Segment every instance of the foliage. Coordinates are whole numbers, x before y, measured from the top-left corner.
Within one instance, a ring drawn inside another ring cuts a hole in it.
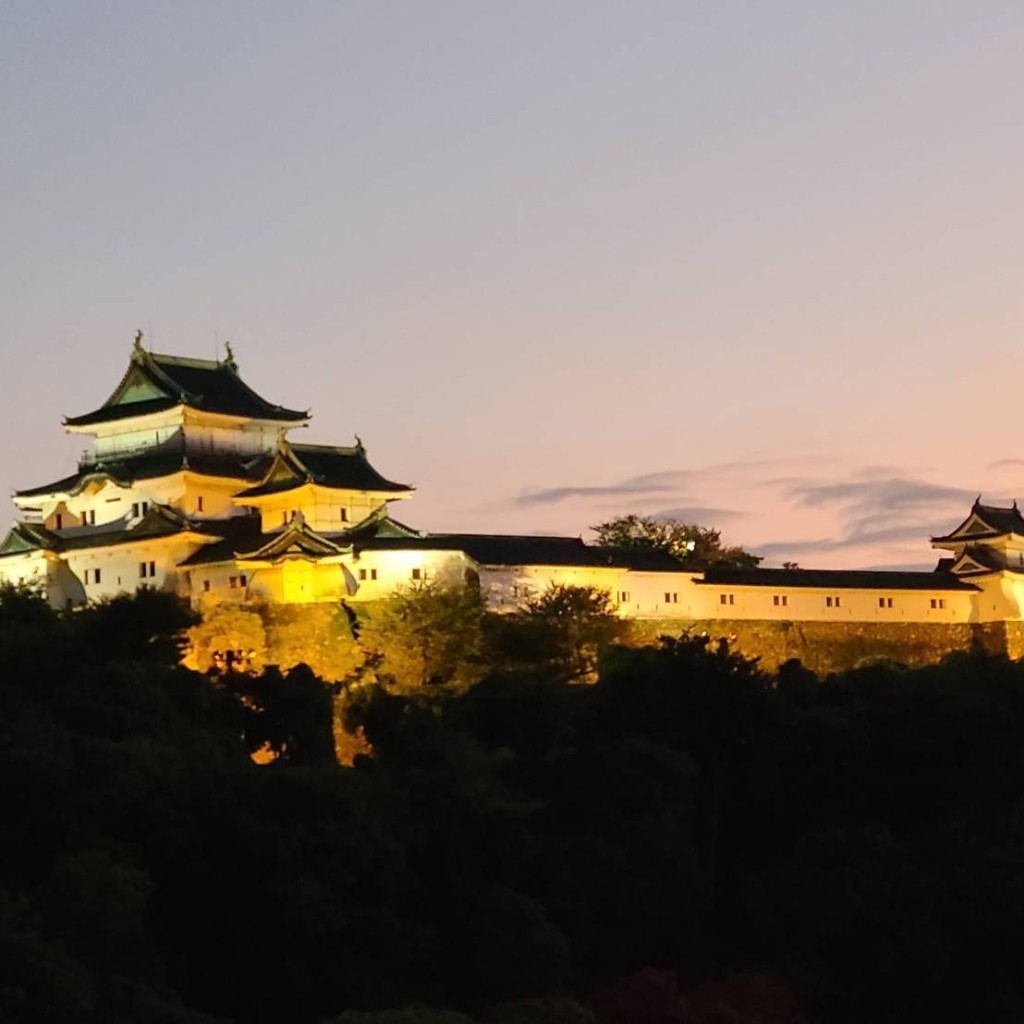
[[[265,626],[267,638],[266,662],[287,671],[300,664],[306,664],[319,678],[333,682],[341,681],[356,673],[362,662],[362,654],[354,639],[349,619],[343,608],[335,604],[313,604],[309,605],[263,605],[259,610]]]
[[[200,671],[257,670],[267,663],[267,634],[262,618],[257,610],[225,603],[217,605],[205,612],[201,621],[189,628],[187,664]]]
[[[360,621],[359,642],[372,662],[377,678],[403,692],[411,692],[423,686],[445,685],[460,688],[475,682],[481,675],[484,605],[477,587],[450,586],[431,580],[398,589],[364,613]]]
[[[617,517],[591,527],[596,532],[598,544],[603,545],[664,551],[680,561],[685,568],[696,571],[717,565],[739,568],[755,568],[762,558],[752,555],[739,546],[726,546],[721,543],[721,531],[669,518],[633,514]]]
[[[610,645],[625,638],[629,629],[628,623],[619,617],[607,591],[597,587],[560,584],[549,584],[543,591],[530,598],[517,612],[491,617],[488,621],[488,637],[494,663],[550,674],[566,680],[590,680],[594,678],[600,654]]]
[[[118,623],[147,621],[147,611],[102,604],[90,619],[56,615],[30,594],[0,592],[0,853],[0,1022],[109,1024],[136,1022],[485,1022],[497,1024],[637,1024],[666,1020],[901,1024],[907,1020],[995,1024],[1024,1017],[1018,950],[1024,937],[1024,665],[972,652],[920,671],[876,663],[820,681],[793,664],[770,676],[721,645],[670,637],[649,648],[608,647],[593,686],[578,686],[550,671],[494,670],[472,688],[353,686],[349,726],[362,728],[374,752],[341,769],[330,755],[331,686],[305,668],[207,676],[167,663],[147,635],[174,636],[172,609],[165,627],[121,638]],[[248,747],[264,738],[282,753],[271,767],[253,766]],[[547,667],[545,651],[522,654]]]

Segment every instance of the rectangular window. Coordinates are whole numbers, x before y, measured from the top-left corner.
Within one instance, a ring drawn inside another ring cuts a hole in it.
[[[364,567],[358,570],[358,579],[361,581],[365,581],[367,578],[367,571]]]
[[[242,588],[246,588],[248,583],[247,576],[243,574],[239,577],[240,587]]]
[[[288,515],[287,511],[282,512],[282,525],[288,525]]]
[[[211,588],[211,584],[210,580],[203,580],[203,591],[208,593]]]
[[[151,561],[148,563],[149,575],[151,577],[155,577],[156,574],[155,569],[155,561]]]
[[[343,507],[340,510],[340,522],[348,522],[348,509]]]
[[[238,588],[238,576],[231,576],[229,579],[229,584],[230,588],[234,589]]]
[[[893,599],[890,597],[880,597],[878,600],[879,604],[879,608],[893,608]]]
[[[670,604],[678,603],[678,594],[673,592],[665,592],[665,603],[672,603]]]
[[[138,502],[133,502],[131,508],[131,513],[132,517],[138,517],[140,508]]]
[[[82,514],[82,525],[95,525],[95,510],[85,510]]]
[[[58,513],[55,517],[55,529],[59,530],[63,528],[63,518],[62,514]]]
[[[773,605],[775,606],[788,607],[788,595],[773,595]]]
[[[930,602],[931,608],[936,609],[945,609],[945,599],[937,599],[933,598]]]
[[[147,562],[139,562],[139,574],[140,578],[146,578],[147,574]]]
[[[720,594],[720,604],[725,605],[734,605],[734,594]]]
[[[204,501],[202,496],[198,496],[196,500],[196,512],[204,512]]]
[[[826,607],[832,607],[833,605],[833,599],[831,596],[827,596],[826,599]]]
[[[420,568],[413,568],[411,572],[411,576],[412,580],[417,581],[421,580],[423,577],[422,572]]]
[[[630,599],[630,592],[619,592],[618,599],[620,603],[628,603]]]
[[[377,569],[370,569],[370,577],[371,581],[377,581]]]

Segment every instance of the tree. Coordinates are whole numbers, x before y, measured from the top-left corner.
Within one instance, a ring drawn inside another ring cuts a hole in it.
[[[617,615],[608,591],[597,587],[549,583],[545,590],[531,598],[515,613],[493,616],[490,621],[490,637],[496,660],[523,669],[543,670],[565,680],[594,679],[600,652],[609,645],[624,638],[630,625]]]
[[[386,599],[375,604],[360,620],[359,641],[380,679],[408,692],[428,684],[471,685],[481,676],[483,601],[477,588],[452,586],[429,581],[397,589]]]
[[[686,569],[701,570],[715,565],[739,568],[755,568],[762,559],[737,546],[723,546],[720,531],[669,518],[641,515],[633,513],[592,526],[600,545],[663,551],[678,559]]]

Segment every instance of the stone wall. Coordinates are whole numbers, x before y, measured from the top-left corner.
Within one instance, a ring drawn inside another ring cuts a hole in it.
[[[726,638],[731,649],[749,658],[757,658],[766,670],[773,671],[789,659],[796,659],[819,675],[845,670],[873,660],[886,659],[915,667],[934,663],[951,654],[979,648],[994,654],[1006,654],[1013,658],[1024,656],[1024,622],[978,624],[958,623],[921,623],[809,622],[717,619],[713,620],[636,620],[630,633],[635,644],[653,643],[658,636],[705,635],[714,640]]]

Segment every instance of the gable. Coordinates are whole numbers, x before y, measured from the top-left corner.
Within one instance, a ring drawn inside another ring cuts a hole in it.
[[[168,391],[157,386],[147,374],[137,365],[133,365],[115,394],[107,404],[114,406],[131,404],[154,399],[172,397]]]
[[[954,533],[954,536],[960,535],[969,536],[993,532],[991,527],[988,525],[976,515],[972,514],[959,530]]]

